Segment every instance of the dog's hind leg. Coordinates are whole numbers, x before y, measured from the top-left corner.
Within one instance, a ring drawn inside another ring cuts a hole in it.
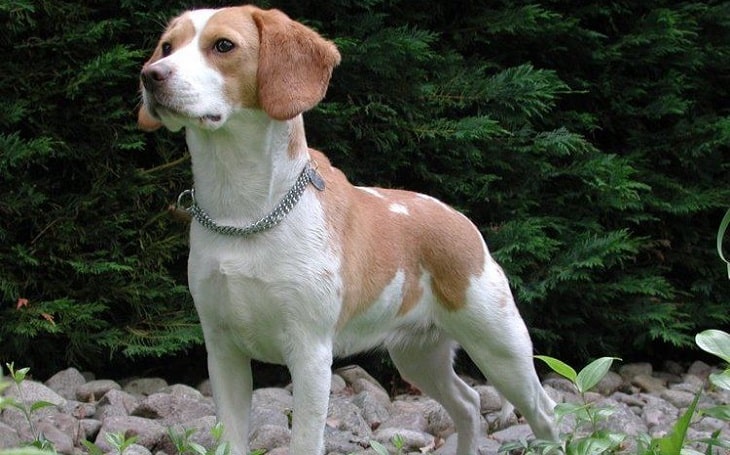
[[[456,343],[439,333],[436,339],[418,340],[412,341],[407,344],[394,344],[389,346],[388,350],[393,361],[403,378],[443,405],[453,420],[458,434],[457,455],[476,454],[476,440],[480,427],[480,402],[478,393],[457,376],[453,368],[453,359]]]
[[[537,438],[556,441],[558,437],[553,412],[555,404],[544,390],[535,371],[531,340],[526,327],[514,303],[506,281],[494,281],[493,276],[491,281],[476,281],[467,293],[467,302],[464,308],[454,311],[444,311],[439,319],[448,333],[452,334],[487,378],[509,402],[513,404],[527,420]]]

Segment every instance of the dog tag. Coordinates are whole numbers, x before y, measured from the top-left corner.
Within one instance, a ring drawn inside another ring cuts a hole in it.
[[[317,190],[321,191],[325,191],[325,182],[324,180],[315,169],[310,167],[307,171],[309,179],[312,184]]]

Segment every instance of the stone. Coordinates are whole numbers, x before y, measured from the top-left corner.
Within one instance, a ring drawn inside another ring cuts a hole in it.
[[[376,429],[391,416],[392,405],[389,401],[386,405],[373,394],[367,391],[364,391],[359,393],[352,398],[352,403],[360,409],[363,417],[371,429]]]
[[[398,438],[402,443],[402,450],[408,452],[413,451],[418,452],[422,449],[428,448],[434,446],[434,436],[425,432],[415,431],[406,429],[388,428],[384,428],[377,431],[373,434],[373,438],[390,449],[395,453],[397,448],[394,442],[394,438]]]
[[[530,427],[526,424],[519,424],[495,432],[490,435],[492,439],[500,443],[525,439],[526,440],[535,438]]]
[[[215,415],[215,410],[213,405],[209,402],[190,398],[161,393],[154,393],[141,401],[130,413],[130,415],[152,419],[159,420],[161,424],[168,426],[207,416]]]
[[[361,414],[358,407],[346,398],[342,397],[331,397],[326,420],[326,425],[331,428],[341,431],[346,431],[361,438],[370,437],[372,432],[370,427]]]
[[[58,414],[40,419],[36,424],[36,430],[46,438],[53,446],[57,453],[66,454],[73,454],[75,445],[85,435],[78,420],[69,415],[58,413]]]
[[[94,443],[98,446],[105,452],[111,452],[113,448],[106,440],[106,435],[110,433],[120,433],[126,437],[137,436],[136,443],[148,448],[155,448],[166,436],[166,427],[152,420],[134,416],[113,416],[104,421]]]
[[[619,368],[619,373],[626,382],[631,382],[633,378],[640,375],[647,376],[651,376],[653,372],[653,367],[650,363],[645,362],[641,363],[631,363],[623,365]]]
[[[384,387],[375,379],[362,368],[356,365],[351,365],[349,366],[343,367],[336,370],[335,373],[342,377],[347,383],[354,387],[356,384],[358,379],[363,379],[375,385],[388,395]],[[361,390],[354,390],[357,393]]]
[[[644,391],[650,393],[659,393],[663,392],[666,388],[666,382],[662,379],[651,376],[642,374],[634,376],[631,380],[631,383],[639,388]]]
[[[623,377],[619,374],[612,371],[608,371],[604,376],[592,390],[604,396],[609,396],[620,389],[624,382]]]
[[[347,386],[347,384],[341,376],[337,374],[332,374],[330,392],[334,394],[338,394],[343,393]]]
[[[673,389],[668,389],[660,392],[660,397],[667,401],[671,404],[677,408],[681,409],[688,408],[695,398],[695,394],[689,392]]]
[[[69,401],[76,399],[76,389],[87,382],[82,374],[76,368],[68,368],[57,373],[50,377],[44,384]]]
[[[28,410],[36,403],[43,402],[50,403],[49,406],[37,409],[32,412],[32,416],[34,420],[53,415],[58,412],[57,408],[67,405],[67,400],[45,385],[39,382],[29,380],[25,380],[19,385],[14,384],[8,387],[5,391],[5,397],[25,406]],[[22,432],[26,430],[29,424],[25,415],[19,410],[13,407],[8,407],[1,412],[0,417],[0,421],[19,431],[22,438]]]
[[[275,425],[261,425],[254,430],[251,434],[249,443],[252,450],[265,449],[270,450],[275,448],[289,445],[291,438],[291,432],[288,428]]]
[[[13,428],[1,422],[0,423],[0,449],[7,449],[11,448],[18,447],[20,443],[20,439],[17,431]]]
[[[476,455],[493,455],[497,454],[502,444],[498,441],[484,435],[480,434],[477,441],[477,450]],[[454,434],[449,437],[446,440],[434,453],[436,455],[456,455],[458,434]]]
[[[100,420],[92,419],[80,419],[79,422],[84,438],[88,441],[94,441],[102,426],[102,422]]]
[[[707,379],[712,371],[713,371],[713,367],[702,361],[699,360],[692,363],[688,369],[687,374],[693,375],[703,380]]]
[[[608,398],[601,403],[601,407],[611,409],[613,413],[606,419],[599,423],[599,428],[605,430],[626,434],[632,437],[647,431],[647,425],[629,406],[624,403]]]
[[[502,401],[501,396],[494,386],[488,385],[478,385],[473,388],[478,392],[480,400],[480,408],[482,413],[486,413],[498,411],[502,410]]]
[[[667,401],[658,397],[650,395],[645,395],[647,402],[643,410],[643,418],[648,428],[649,433],[653,436],[666,434],[671,428],[678,418],[679,412],[677,408]]]
[[[126,384],[123,388],[124,391],[133,395],[139,395],[148,396],[159,392],[168,386],[168,382],[161,378],[140,378],[132,380]]]
[[[76,400],[83,402],[94,402],[100,400],[109,390],[121,390],[121,386],[116,382],[112,380],[93,380],[87,382],[76,389]]]
[[[139,402],[138,398],[120,389],[111,389],[101,398],[97,404],[96,418],[103,421],[107,418],[114,416],[123,416],[128,415],[138,406]]]
[[[393,404],[393,411],[390,418],[381,425],[380,428],[392,428],[407,429],[422,432],[428,431],[428,422],[425,416],[421,414],[419,405],[410,401],[395,401]]]
[[[169,435],[170,431],[179,436],[189,431],[188,442],[198,444],[207,449],[213,448],[216,444],[212,434],[212,428],[216,425],[216,420],[215,416],[207,416],[201,418],[170,426],[166,435],[154,449],[170,454],[176,454],[178,451]]]
[[[205,397],[199,390],[187,385],[183,384],[176,384],[167,386],[160,389],[159,392],[162,393],[169,394],[174,396],[188,398],[198,400],[204,400]]]

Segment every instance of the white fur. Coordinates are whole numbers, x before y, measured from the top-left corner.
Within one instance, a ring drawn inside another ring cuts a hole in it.
[[[288,365],[292,375],[294,402],[291,455],[321,455],[324,450],[323,432],[326,419],[333,354],[344,355],[385,345],[402,375],[443,404],[450,413],[459,432],[457,455],[473,454],[480,425],[479,396],[455,374],[451,363],[458,341],[495,385],[518,407],[541,437],[556,439],[551,412],[554,404],[541,388],[533,369],[530,339],[510,295],[507,279],[483,246],[487,263],[481,276],[472,278],[464,308],[456,311],[444,309],[430,288],[432,278],[426,270],[419,270],[420,300],[406,314],[399,314],[405,291],[406,271],[400,269],[368,308],[339,326],[345,289],[338,238],[331,232],[323,205],[311,187],[281,224],[262,235],[241,239],[215,234],[193,221],[190,232],[189,285],[202,324],[208,355],[208,364],[218,415],[235,455],[247,454],[252,381],[250,363],[251,359]],[[244,226],[268,213],[292,185],[310,157],[303,153],[292,157],[287,148],[292,130],[301,126],[301,115],[290,121],[274,121],[261,110],[233,105],[226,96],[225,80],[200,52],[196,39],[160,61],[176,69],[166,88],[171,94],[168,107],[157,111],[164,125],[173,131],[185,127],[187,143],[191,154],[197,201],[219,224]],[[201,10],[189,14],[199,35],[215,10]],[[394,201],[388,209],[407,220],[410,208]],[[380,200],[387,197],[378,189],[357,187]],[[144,91],[144,103],[152,95]],[[425,202],[436,200],[422,195]],[[378,245],[362,245],[365,250]]]

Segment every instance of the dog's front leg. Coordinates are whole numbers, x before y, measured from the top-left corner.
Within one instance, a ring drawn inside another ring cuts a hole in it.
[[[223,424],[224,435],[223,439],[231,444],[231,455],[248,455],[248,440],[250,428],[250,414],[252,395],[252,373],[249,359],[237,353],[233,355],[227,355],[208,347],[208,367],[213,395],[216,406],[218,421]]]
[[[324,431],[328,408],[331,379],[332,349],[330,345],[306,346],[302,345],[295,348],[289,362],[289,367],[292,377],[294,405],[292,427],[292,438],[289,453],[293,455],[303,454],[320,455],[324,453]]]

